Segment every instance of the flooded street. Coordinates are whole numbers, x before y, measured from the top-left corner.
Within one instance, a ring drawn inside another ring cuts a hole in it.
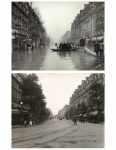
[[[10,9],[7,9],[7,13],[10,14],[10,18],[6,19],[5,26],[6,31],[3,29],[6,33],[1,35],[8,35],[8,48],[6,48],[7,55],[2,56],[10,56],[11,60],[8,66],[11,65],[10,70],[2,67],[10,73],[8,73],[3,71],[7,89],[9,89],[8,93],[3,93],[4,96],[8,94],[8,97],[3,99],[10,101],[10,118],[6,116],[7,112],[3,112],[5,115],[2,122],[3,126],[10,125],[11,129],[11,134],[5,129],[7,140],[3,131],[4,142],[3,146],[15,148],[94,148],[104,148],[104,143],[105,135],[104,131],[105,121],[105,77],[106,73],[105,64],[106,45],[105,28],[105,1],[33,1],[12,1],[10,4]],[[10,22],[10,34],[6,32],[9,28],[9,20]],[[10,75],[9,80],[5,77]],[[7,39],[5,37],[1,39]],[[3,45],[7,42],[6,40]],[[8,23],[8,28],[6,26]]]
[[[70,51],[64,52],[55,52],[53,51],[49,48],[45,49],[37,49],[33,51],[24,51],[26,52],[20,51],[21,52],[17,51],[13,52],[12,57],[12,69],[17,70],[86,70],[99,69],[99,70],[103,69],[103,66],[97,67],[102,64],[103,64],[103,58],[98,58],[87,53],[82,49],[76,50],[78,51],[74,51],[68,52]]]

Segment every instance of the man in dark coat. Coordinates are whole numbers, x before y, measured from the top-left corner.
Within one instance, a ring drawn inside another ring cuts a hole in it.
[[[96,53],[97,56],[99,56],[100,48],[100,46],[98,42],[96,41],[94,45],[94,49]]]
[[[72,119],[72,120],[75,126],[76,124],[77,126],[77,119],[74,115]]]

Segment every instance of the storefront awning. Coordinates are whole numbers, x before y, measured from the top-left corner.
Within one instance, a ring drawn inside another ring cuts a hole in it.
[[[20,114],[20,110],[18,109],[12,109],[12,114]]]

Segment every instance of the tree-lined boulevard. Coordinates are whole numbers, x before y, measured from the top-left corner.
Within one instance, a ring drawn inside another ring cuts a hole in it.
[[[82,148],[93,147],[93,148],[100,147],[98,148],[104,147],[104,74],[91,74],[83,78],[84,80],[81,79],[81,84],[73,91],[72,95],[69,99],[70,101],[68,105],[65,105],[61,110],[57,110],[57,114],[53,113],[51,108],[47,107],[50,102],[54,103],[54,110],[56,105],[51,99],[55,100],[56,100],[53,93],[55,89],[57,93],[62,94],[58,87],[58,84],[56,80],[60,81],[62,76],[54,76],[58,78],[53,82],[56,82],[56,87],[52,87],[53,85],[51,78],[53,79],[52,75],[45,75],[44,80],[40,74],[40,80],[38,74],[13,74],[12,77],[12,137],[12,147],[26,148],[31,147],[39,147],[37,148],[46,147],[51,147],[56,148],[65,147],[69,148],[72,147],[78,148],[78,147]],[[48,93],[52,90],[52,96],[50,100],[48,97],[44,96],[45,88],[43,91],[43,85],[46,85],[46,89],[49,88]],[[65,97],[66,93],[63,93],[62,97]],[[64,86],[65,81],[63,84],[63,88],[68,88]],[[57,105],[61,102],[57,101]],[[42,80],[47,81],[45,82],[41,82]],[[60,97],[57,95],[58,99]],[[60,103],[65,103],[64,101]],[[61,82],[63,82],[64,78],[63,79]],[[69,82],[67,79],[65,80]]]

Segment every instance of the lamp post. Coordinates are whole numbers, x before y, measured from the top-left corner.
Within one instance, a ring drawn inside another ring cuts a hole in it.
[[[23,112],[23,103],[24,102],[20,101],[21,111],[21,115]]]
[[[24,102],[20,101],[21,110],[20,108],[21,115],[21,119],[20,117],[21,121],[20,119],[22,125],[23,121],[23,103]]]
[[[23,108],[23,102],[22,101],[20,102],[21,108]]]

